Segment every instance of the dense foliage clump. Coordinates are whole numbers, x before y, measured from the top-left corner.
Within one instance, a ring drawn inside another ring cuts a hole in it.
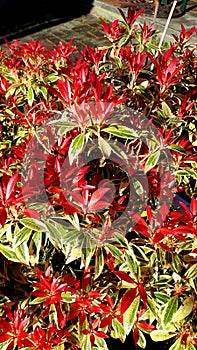
[[[146,333],[154,342],[171,339],[171,350],[195,350],[197,343],[197,294],[197,140],[196,136],[197,120],[197,46],[189,41],[197,32],[194,27],[187,31],[181,24],[180,35],[172,36],[172,40],[159,48],[159,33],[150,25],[135,22],[142,11],[136,13],[129,8],[127,16],[121,11],[122,19],[109,23],[101,19],[102,28],[109,41],[109,47],[92,48],[88,46],[80,51],[70,42],[60,42],[53,50],[38,41],[6,43],[8,50],[0,50],[0,158],[0,257],[1,261],[0,310],[0,349],[48,350],[53,349],[92,350],[107,349],[108,338],[120,339],[124,343],[127,336],[131,333],[136,345],[146,349]]]

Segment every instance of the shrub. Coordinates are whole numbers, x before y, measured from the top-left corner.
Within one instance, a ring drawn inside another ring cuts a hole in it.
[[[127,336],[131,333],[136,345],[146,348],[146,333],[156,342],[172,338],[171,350],[180,349],[194,350],[197,343],[196,325],[197,229],[197,184],[196,98],[197,68],[196,45],[190,43],[190,36],[197,32],[194,27],[187,31],[181,24],[180,33],[158,50],[159,33],[152,26],[136,24],[141,11],[136,13],[129,8],[127,16],[120,10],[123,19],[109,23],[101,19],[103,30],[110,42],[108,47],[94,49],[88,46],[79,52],[72,42],[62,43],[52,49],[37,41],[7,43],[8,50],[1,50],[0,77],[1,132],[0,201],[1,296],[0,337],[1,349],[61,349],[107,349],[107,338],[119,339],[124,343]]]

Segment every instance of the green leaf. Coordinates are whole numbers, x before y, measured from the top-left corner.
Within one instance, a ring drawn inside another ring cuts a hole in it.
[[[124,342],[126,337],[126,333],[123,325],[115,318],[113,318],[112,322],[113,332],[114,330],[113,335],[113,336],[115,339],[119,339],[123,342]]]
[[[62,237],[60,231],[55,227],[56,226],[48,222],[46,222],[46,225],[48,229],[47,236],[48,234],[49,239],[53,245],[57,248],[61,248],[62,246]]]
[[[196,346],[192,343],[191,342],[187,350],[196,350]]]
[[[28,103],[31,107],[32,106],[34,99],[34,92],[32,87],[31,86],[27,92],[27,97]]]
[[[78,135],[73,139],[69,148],[68,154],[70,163],[72,165],[73,162],[81,152],[83,149],[84,145],[85,135],[83,133]]]
[[[140,302],[140,296],[137,296],[133,301],[129,307],[125,312],[123,316],[123,324],[126,334],[128,335],[132,329],[137,316],[138,311]]]
[[[40,89],[41,92],[44,98],[47,100],[47,96],[48,90],[47,91],[46,87],[42,86]]]
[[[113,233],[113,236],[115,239],[116,240],[124,247],[127,248],[129,247],[128,242],[128,240],[119,232],[117,231]]]
[[[4,245],[0,243],[0,252],[9,260],[10,260],[14,262],[20,262],[20,261],[17,256],[15,252],[12,248],[6,245]]]
[[[70,128],[69,125],[64,126],[66,125],[60,127],[59,131],[58,132],[58,133],[60,136],[64,136],[67,132],[71,130],[75,127],[76,127],[76,124],[75,126],[73,122],[71,127],[71,122],[70,124]]]
[[[176,295],[169,299],[169,300],[166,304],[162,312],[161,319],[164,326],[165,326],[172,321],[173,317],[173,316],[176,312],[178,307],[178,296]]]
[[[146,339],[142,331],[140,329],[139,332],[139,339],[137,343],[138,346],[140,346],[140,348],[145,349],[146,347]]]
[[[87,237],[86,238],[82,244],[81,251],[81,257],[85,267],[85,269],[87,269],[94,254],[96,248],[94,243]]]
[[[197,277],[197,263],[196,263],[191,266],[190,267],[186,272],[185,275],[185,277],[190,279],[191,278],[193,279]]]
[[[180,153],[181,153],[185,154],[186,152],[184,148],[178,145],[173,144],[166,147],[169,149],[174,150]]]
[[[196,170],[182,167],[180,167],[179,170],[178,169],[175,173],[175,175],[184,176],[191,177],[195,179],[196,181],[197,179],[197,174]]]
[[[77,248],[72,248],[70,251],[66,261],[66,264],[70,264],[73,261],[81,257],[81,247],[75,247]]]
[[[72,303],[75,302],[76,298],[76,297],[70,294],[72,293],[67,291],[66,293],[62,292],[64,293],[61,293],[61,297],[63,298],[64,302],[68,303]]]
[[[146,173],[156,165],[159,159],[160,155],[160,150],[159,150],[155,152],[150,154],[150,155],[147,160],[145,164],[145,170],[144,168],[145,173]]]
[[[0,343],[0,350],[6,350],[7,349],[9,344],[13,341],[13,340],[12,336],[11,339],[7,340],[6,342]]]
[[[30,305],[34,305],[39,304],[45,301],[46,297],[38,297],[34,299],[30,302]]]
[[[153,330],[150,334],[151,339],[156,342],[160,341],[164,341],[171,338],[175,336],[176,334],[168,332],[170,331],[162,330]]]
[[[28,265],[29,265],[29,250],[26,242],[24,242],[18,246],[15,250],[16,255],[18,259],[19,259],[21,263]]]
[[[63,234],[62,235],[62,240],[64,245],[68,244],[69,243],[73,244],[74,246],[74,242],[79,239],[80,232],[76,230],[71,230],[70,228],[70,231],[65,229]]]
[[[194,298],[195,297],[191,296],[184,300],[182,304],[177,311],[173,316],[173,321],[180,321],[184,319],[192,312],[194,304]]]
[[[108,133],[109,133],[118,137],[123,138],[135,140],[138,136],[136,132],[136,131],[125,126],[119,125],[112,125],[108,127],[107,127],[101,130]]]
[[[1,228],[0,229],[0,239],[7,231],[8,230],[12,231],[10,230],[12,230],[11,226],[13,226],[9,223],[10,224],[5,224],[5,226]]]
[[[170,108],[166,102],[164,100],[162,103],[162,109],[164,113],[165,117],[167,117],[172,116],[172,112]]]
[[[155,295],[156,299],[162,301],[162,303],[167,303],[170,298],[167,294],[160,292],[154,292],[154,297]]]
[[[32,265],[37,264],[39,261],[40,251],[41,249],[43,236],[42,233],[38,232],[35,232],[32,237],[30,242],[33,247],[36,251],[34,256],[32,256],[33,254],[31,256],[31,251],[30,254],[30,261]]]
[[[83,337],[82,346],[81,350],[90,350],[92,349],[90,339],[90,335],[88,334],[89,335],[84,335]]]
[[[122,253],[121,250],[120,250],[115,246],[111,244],[107,243],[106,245],[105,243],[105,248],[107,248],[113,256],[114,257],[119,261],[121,262],[123,261],[122,257]]]
[[[181,345],[182,337],[180,337],[174,342],[176,343],[172,343],[174,344],[168,349],[171,350],[184,350],[185,348],[186,347]]]
[[[122,69],[122,65],[123,66],[121,58],[115,55],[114,54],[114,59],[115,59],[120,69]]]
[[[30,228],[24,227],[23,228],[19,230],[14,238],[13,249],[17,248],[18,246],[24,242],[27,242],[29,239],[32,233],[32,230]]]
[[[100,136],[99,135],[98,140],[100,149],[102,153],[105,158],[109,158],[112,150],[110,145],[105,139]]]
[[[95,335],[95,345],[97,345],[97,348],[101,350],[108,350],[108,349],[105,339],[99,337]]]
[[[39,232],[46,232],[47,230],[47,229],[46,225],[42,222],[36,219],[32,218],[24,218],[20,220],[20,224],[21,223],[26,227],[31,229],[32,230]]]
[[[66,118],[61,118],[61,119],[50,121],[50,122],[46,124],[49,125],[53,125],[60,126],[60,128],[58,132],[59,135],[62,136],[68,132],[68,131],[72,130],[78,126],[79,125],[75,122],[70,122],[66,120],[64,119]]]
[[[151,295],[147,295],[147,302],[148,306],[155,317],[157,320],[158,318],[158,308],[153,298],[151,297],[149,296]]]
[[[128,250],[130,251],[126,251],[126,253],[125,253],[127,265],[131,273],[131,277],[135,279],[136,279],[136,274],[137,276],[138,270],[139,262],[137,261],[136,256],[133,252],[132,250]]]
[[[104,259],[103,252],[102,248],[97,248],[96,252],[95,261],[95,268],[94,279],[98,278],[102,272],[104,265]]]
[[[128,41],[130,37],[129,33],[128,35],[125,35],[119,40],[118,45],[120,47],[126,45],[126,44]]]
[[[57,81],[59,77],[53,73],[51,75],[50,73],[47,77],[47,80],[52,83],[53,82]]]

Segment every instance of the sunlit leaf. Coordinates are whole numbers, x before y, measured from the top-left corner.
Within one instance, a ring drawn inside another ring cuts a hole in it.
[[[113,318],[112,323],[113,331],[114,329],[113,336],[114,338],[119,339],[120,339],[123,343],[126,337],[125,329],[124,328],[122,324],[115,318]]]
[[[133,140],[137,138],[138,136],[135,130],[129,128],[123,125],[111,125],[111,126],[104,128],[103,131],[104,131],[111,134],[121,138],[131,139]]]
[[[164,330],[153,330],[150,334],[151,339],[156,342],[160,341],[164,341],[171,338],[175,336],[176,334],[168,332],[170,331]]]
[[[112,150],[110,145],[105,139],[100,136],[99,136],[98,140],[100,149],[102,153],[105,158],[109,158]]]
[[[42,222],[36,219],[32,218],[24,218],[19,221],[26,227],[32,230],[40,232],[44,232],[48,230],[47,229],[46,225]]]
[[[169,349],[170,350],[185,350],[185,346],[183,345],[184,346],[181,345],[182,339],[182,337],[179,337],[173,344]]]
[[[26,243],[29,239],[31,235],[32,231],[30,228],[24,227],[18,231],[14,238],[13,246],[13,250],[14,249],[21,244],[26,241]]]
[[[31,107],[32,106],[34,99],[34,91],[32,87],[31,86],[27,92],[27,97],[28,103]]]
[[[194,298],[195,297],[191,296],[184,300],[182,304],[173,316],[173,321],[180,321],[184,319],[192,312],[194,305]]]
[[[137,296],[133,301],[125,312],[123,316],[123,323],[126,334],[128,335],[132,329],[137,316],[138,311],[140,302],[140,296]]]
[[[20,262],[20,261],[17,256],[14,250],[10,247],[6,245],[4,245],[0,243],[0,252],[9,260],[16,262]]]
[[[26,242],[21,243],[23,244],[18,245],[16,249],[15,250],[16,255],[20,262],[24,264],[29,265],[29,250]]]
[[[150,154],[145,164],[145,168],[144,170],[146,174],[150,169],[151,169],[156,166],[157,163],[160,157],[160,152],[161,154],[160,150],[159,150],[155,152]]]
[[[88,334],[83,336],[82,346],[81,350],[90,350],[92,349],[90,339],[90,335]]]
[[[70,164],[72,165],[73,162],[81,152],[83,150],[85,138],[85,136],[82,132],[82,134],[77,135],[72,141],[70,146],[69,149],[68,153],[69,159]]]
[[[94,279],[98,278],[102,272],[104,265],[104,259],[103,250],[101,248],[97,248],[96,252],[95,261],[95,268]]]
[[[166,304],[162,312],[161,318],[164,325],[166,325],[172,321],[173,317],[177,310],[178,306],[178,296],[176,295],[169,299],[169,300]]]

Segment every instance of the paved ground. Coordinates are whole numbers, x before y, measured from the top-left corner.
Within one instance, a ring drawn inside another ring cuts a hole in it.
[[[93,47],[105,45],[109,41],[104,36],[99,18],[102,17],[102,18],[112,20],[116,18],[120,18],[120,14],[117,8],[104,2],[104,0],[94,0],[93,4],[87,8],[85,13],[75,18],[64,20],[61,23],[61,18],[59,19],[60,23],[56,24],[54,19],[46,21],[45,26],[42,30],[35,30],[39,27],[34,26],[29,28],[30,30],[28,34],[24,36],[18,32],[12,40],[7,36],[8,40],[12,41],[13,39],[18,38],[22,41],[28,42],[30,38],[34,39],[43,40],[46,45],[52,46],[57,44],[60,41],[68,42],[72,38],[75,45],[80,49],[87,45],[89,45]],[[193,26],[197,26],[197,0],[190,0],[187,6],[186,13],[180,17],[172,18],[166,38],[166,40],[171,33],[178,33],[181,23],[188,29]],[[143,14],[138,21],[142,22],[146,21],[148,25],[154,19],[150,9],[146,8]],[[166,20],[165,18],[158,17],[154,26],[162,33]],[[195,35],[192,40],[197,44],[197,35]],[[2,35],[0,45],[5,46]],[[126,12],[127,8],[122,10]]]

